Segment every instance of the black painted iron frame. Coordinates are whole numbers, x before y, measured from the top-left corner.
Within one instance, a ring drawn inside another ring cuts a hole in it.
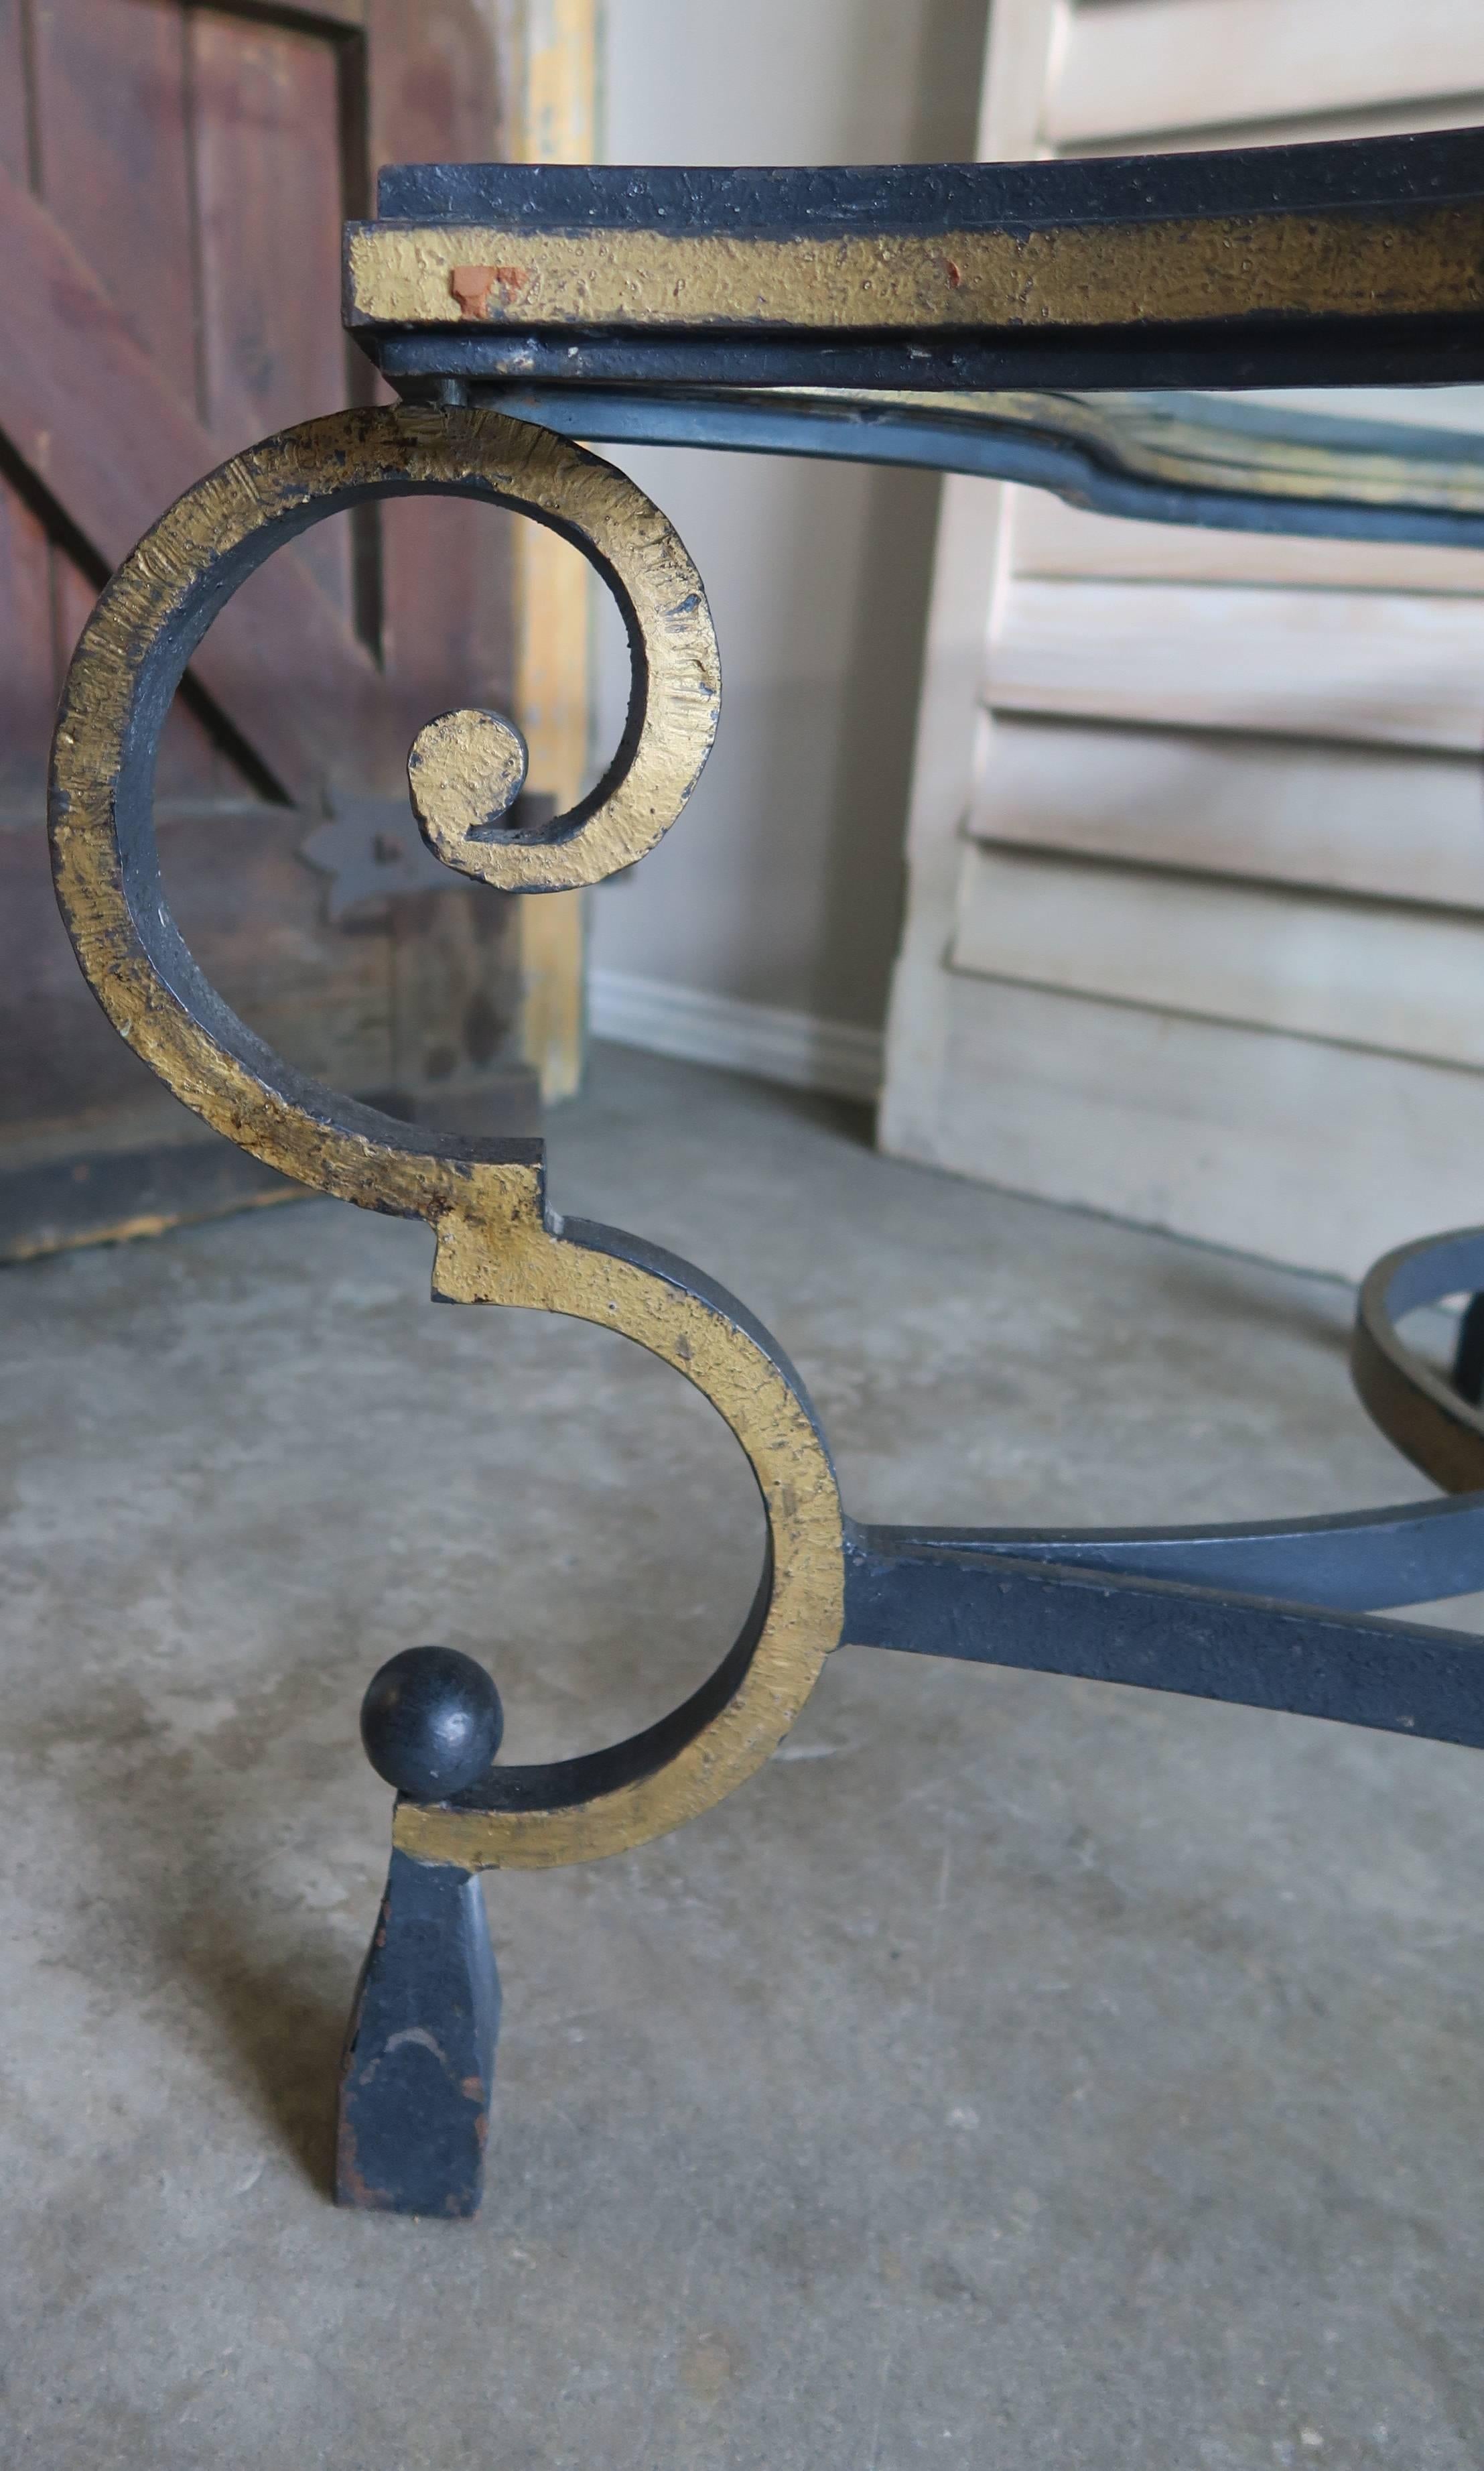
[[[1384,1614],[1484,1587],[1484,1230],[1394,1254],[1364,1283],[1354,1361],[1363,1401],[1397,1445],[1453,1497],[1301,1521],[1136,1531],[844,1526],[842,1642],[1095,1678],[1484,1748],[1484,1641]],[[923,400],[919,390],[1034,384],[1084,388],[1433,382],[1484,375],[1484,315],[1439,317],[1389,296],[1367,317],[1253,312],[1173,329],[1138,318],[1048,337],[1033,327],[846,338],[748,330],[745,320],[691,333],[432,329],[353,328],[400,389],[417,401],[489,404],[568,434],[798,451],[995,472],[1150,519],[1479,545],[1484,512],[1408,497],[1403,470],[1390,504],[1336,489],[1285,499],[1142,479],[1048,419]],[[497,217],[528,230],[867,233],[980,228],[1121,228],[1158,217],[1308,216],[1316,230],[1450,200],[1484,205],[1484,145],[1476,132],[1133,162],[793,173],[617,173],[547,167],[405,167],[383,176],[383,223]],[[351,2022],[342,2075],[339,2197],[354,2205],[464,2216],[479,2202],[499,1994],[475,1880],[469,1869],[398,1847]],[[366,1719],[368,1753],[417,1809],[478,1814],[561,1798],[561,1772],[499,1770],[488,1748],[458,1780],[417,1753],[417,1725],[455,1730],[474,1705],[446,1651],[409,1651],[409,1754]],[[769,1564],[744,1634],[695,1700],[636,1741],[569,1765],[568,1787],[662,1756],[694,1719],[731,1705],[767,1612],[776,1573]],[[748,1335],[823,1443],[800,1384],[767,1333],[704,1278],[611,1231],[547,1221],[567,1245],[642,1265]],[[1419,1306],[1471,1294],[1450,1379],[1407,1350],[1397,1324]],[[220,1004],[172,945],[181,996],[198,1025]],[[171,939],[168,911],[140,895],[137,921]],[[1340,463],[1356,440],[1336,422],[1328,440]],[[918,390],[862,403],[838,389]],[[359,1129],[383,1141],[394,1129],[373,1116]]]
[[[1252,310],[1181,336],[1140,320],[1045,339],[1032,324],[965,337],[755,333],[737,320],[689,332],[573,328],[558,341],[511,317],[495,332],[455,319],[428,331],[349,320],[351,333],[404,394],[485,403],[577,436],[907,463],[987,474],[1047,487],[1110,513],[1238,529],[1480,546],[1484,513],[1463,509],[1345,496],[1345,456],[1442,452],[1439,434],[1350,419],[1301,421],[1304,438],[1333,452],[1335,479],[1323,495],[1285,497],[1146,480],[1033,419],[1000,417],[979,388],[1010,384],[1102,388],[1440,383],[1484,374],[1484,317],[1431,318],[1394,298],[1360,319]],[[1484,1645],[1427,1627],[1353,1618],[1484,1587],[1484,1303],[1463,1322],[1453,1391],[1453,1429],[1473,1488],[1464,1498],[1252,1527],[1142,1532],[851,1529],[845,1636],[854,1641],[1118,1679],[1484,1745]],[[525,232],[775,236],[1124,227],[1155,220],[1307,215],[1316,233],[1354,218],[1484,199],[1484,130],[1187,154],[1010,164],[771,170],[404,164],[381,173],[376,229],[494,222]],[[1484,1236],[1448,1239],[1452,1288],[1484,1287]],[[1282,435],[1287,416],[1258,406],[1234,414],[1252,431]],[[1395,1341],[1411,1390],[1436,1379]],[[1465,464],[1484,462],[1484,441],[1445,441]],[[1404,1450],[1405,1426],[1380,1418]]]
[[[653,234],[766,240],[904,237],[926,241],[954,232],[1114,234],[1159,222],[1187,227],[1302,217],[1317,231],[1365,218],[1404,220],[1433,205],[1477,202],[1484,188],[1478,130],[1449,130],[1410,136],[1160,155],[984,164],[786,169],[472,164],[389,166],[379,175],[377,223],[348,232],[494,224],[511,234]],[[814,331],[740,317],[688,328],[638,318],[621,329],[574,319],[560,331],[508,314],[492,329],[450,314],[437,327],[363,318],[347,289],[349,330],[400,392],[434,395],[441,387],[534,386],[980,389],[1001,388],[1155,388],[1432,384],[1484,376],[1484,327],[1475,316],[1440,315],[1407,298],[1377,299],[1363,318],[1268,310],[1256,300],[1241,315],[1163,322],[1151,315],[1065,327],[1026,315],[985,328]]]
[[[1373,1271],[1361,1294],[1356,1343],[1356,1384],[1383,1430],[1455,1497],[1303,1520],[1136,1531],[846,1527],[844,1641],[1151,1687],[1484,1748],[1484,1641],[1383,1613],[1484,1588],[1484,1230],[1408,1248]],[[401,392],[414,399],[485,403],[577,436],[924,464],[1029,482],[1111,513],[1241,529],[1480,545],[1484,512],[1419,503],[1346,500],[1342,485],[1285,499],[1143,478],[1047,423],[946,399],[953,389],[1003,387],[1144,388],[1430,383],[1484,375],[1484,318],[1431,320],[1394,301],[1357,327],[1320,318],[1236,318],[1197,333],[1125,325],[1053,339],[1021,333],[839,339],[740,331],[675,334],[353,330]],[[943,228],[956,220],[1119,220],[1295,206],[1340,219],[1362,198],[1381,204],[1484,192],[1484,142],[1476,131],[1443,136],[1141,161],[802,173],[611,173],[545,167],[403,167],[382,175],[383,221],[499,218],[534,231],[642,224],[684,231]],[[482,2062],[439,2127],[388,2086],[367,2120],[394,2205],[427,2206],[429,2142],[465,2130],[462,2169],[433,2192],[447,2211],[468,2209],[468,2090],[488,2100]],[[453,1872],[419,1891],[459,1917],[423,1951],[426,1997],[446,2004],[451,1963],[479,2007],[479,1960],[465,1944],[468,1901]],[[1460,1292],[1471,1294],[1449,1379],[1407,1350],[1395,1325],[1408,1310]],[[1321,422],[1340,474],[1347,450],[1408,456],[1407,433]],[[849,388],[939,390],[936,398],[854,397]],[[1484,449],[1454,440],[1465,462]]]

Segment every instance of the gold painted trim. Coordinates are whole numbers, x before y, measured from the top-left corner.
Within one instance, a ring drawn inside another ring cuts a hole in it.
[[[408,763],[414,811],[428,846],[451,868],[507,892],[552,892],[593,884],[648,854],[681,812],[711,750],[719,713],[720,663],[704,586],[673,526],[625,474],[553,434],[485,413],[447,414],[452,422],[496,422],[481,435],[481,474],[504,503],[554,523],[604,574],[630,620],[636,679],[626,747],[591,798],[532,843],[499,838],[499,824],[524,776],[508,762],[508,729],[476,713],[447,715],[420,734]]]
[[[566,442],[491,414],[394,409],[350,412],[267,440],[203,480],[166,514],[109,581],[84,629],[64,687],[53,748],[51,828],[58,901],[84,973],[119,1034],[197,1115],[246,1151],[312,1188],[371,1209],[426,1219],[436,1235],[435,1296],[558,1312],[619,1330],[679,1370],[716,1405],[747,1452],[763,1497],[773,1544],[773,1587],[752,1652],[728,1699],[653,1771],[552,1806],[481,1812],[401,1809],[395,1840],[411,1853],[470,1866],[546,1867],[619,1850],[677,1825],[720,1800],[764,1762],[799,1713],[843,1627],[843,1520],[828,1452],[785,1372],[718,1301],[695,1293],[683,1265],[631,1259],[622,1238],[571,1240],[546,1216],[538,1145],[484,1151],[417,1134],[299,1080],[227,1012],[174,938],[150,837],[150,777],[170,686],[196,643],[211,591],[245,579],[252,539],[334,510],[347,494],[443,485],[540,508],[582,540],[608,542],[634,595],[650,671],[638,742],[657,705],[690,719],[663,741],[640,824],[654,839],[708,734],[716,690],[695,678],[698,609],[661,606],[680,569],[670,529],[629,482]],[[665,668],[678,643],[693,672],[678,683]]]
[[[200,1025],[148,956],[125,897],[116,806],[128,757],[136,770],[141,676],[162,640],[179,632],[226,561],[250,556],[255,535],[299,529],[356,495],[445,489],[534,513],[591,553],[632,613],[637,682],[626,744],[610,776],[556,844],[469,840],[459,835],[474,792],[465,768],[439,805],[435,761],[425,747],[417,788],[436,853],[460,870],[506,889],[596,882],[651,849],[682,809],[712,741],[719,698],[719,659],[699,576],[665,518],[628,478],[569,441],[492,412],[396,406],[337,413],[267,439],[197,482],[159,520],[110,579],[83,631],[63,692],[53,747],[52,841],[58,897],[83,969],[114,1024],[195,1111],[243,1147],[323,1189],[374,1206],[401,1203],[368,1178],[356,1140],[300,1111],[289,1111]],[[497,761],[492,800],[510,789],[511,769]],[[280,1155],[291,1121],[297,1147],[291,1162]],[[466,765],[467,747],[454,730],[452,763]]]
[[[791,1728],[840,1636],[844,1620],[843,1518],[836,1481],[824,1445],[795,1391],[763,1348],[709,1302],[634,1262],[565,1241],[524,1212],[493,1227],[468,1208],[440,1224],[433,1291],[443,1301],[505,1304],[565,1314],[621,1331],[684,1376],[721,1414],[748,1455],[763,1500],[772,1545],[773,1586],[763,1628],[739,1684],[727,1704],[657,1772],[574,1806],[535,1811],[466,1810],[398,1803],[392,1841],[413,1856],[469,1867],[544,1868],[613,1854],[669,1831],[713,1805],[762,1766]]]
[[[1484,206],[1457,203],[1380,214],[1360,207],[1343,214],[1282,213],[939,234],[798,234],[779,239],[605,228],[568,232],[483,224],[349,225],[346,233],[348,322],[401,326],[691,328],[717,324],[803,331],[1112,326],[1290,314],[1350,317],[1476,313],[1484,306]]]

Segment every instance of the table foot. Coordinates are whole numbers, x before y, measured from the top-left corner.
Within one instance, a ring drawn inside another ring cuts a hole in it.
[[[480,2201],[501,1993],[477,1876],[453,1866],[425,1863],[394,1849],[377,1926],[359,1979],[348,2028],[340,2079],[336,2180],[336,2202],[350,2207],[445,2217],[472,2217]]]

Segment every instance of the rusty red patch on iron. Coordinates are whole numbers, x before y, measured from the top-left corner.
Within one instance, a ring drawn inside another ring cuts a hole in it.
[[[506,266],[455,267],[450,271],[449,286],[465,318],[481,318],[488,315],[491,294],[498,290],[502,305],[508,305],[524,288],[529,279],[529,270]]]
[[[351,2122],[342,2120],[337,2135],[336,2202],[356,2209],[389,2210],[390,2200],[385,2191],[370,2184],[359,2171],[357,2138]]]

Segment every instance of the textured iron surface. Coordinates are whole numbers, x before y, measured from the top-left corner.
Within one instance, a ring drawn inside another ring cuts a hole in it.
[[[1484,1748],[1484,1648],[1474,1636],[1143,1577],[1135,1572],[1028,1563],[923,1541],[902,1530],[867,1528],[848,1540],[846,1635],[849,1642],[1113,1682]]]
[[[335,2192],[338,2204],[365,2210],[459,2217],[475,2214],[480,2201],[501,1995],[478,1880],[463,1871],[413,1860],[394,1848],[377,1924],[357,1989],[341,2061]]]
[[[1001,163],[756,167],[437,163],[386,165],[378,177],[377,216],[385,222],[496,221],[529,231],[652,229],[756,237],[782,229],[937,234],[967,224],[1002,224],[1012,229],[1164,215],[1228,214],[1410,206],[1476,196],[1481,186],[1477,131],[1453,129],[1416,135],[1201,152]]]
[[[826,171],[583,170],[553,166],[419,166],[383,175],[379,221],[346,227],[346,322],[393,381],[872,387],[1149,387],[1436,382],[1484,371],[1484,181],[1475,133],[1454,132],[1201,154],[1012,165],[843,168]]]

